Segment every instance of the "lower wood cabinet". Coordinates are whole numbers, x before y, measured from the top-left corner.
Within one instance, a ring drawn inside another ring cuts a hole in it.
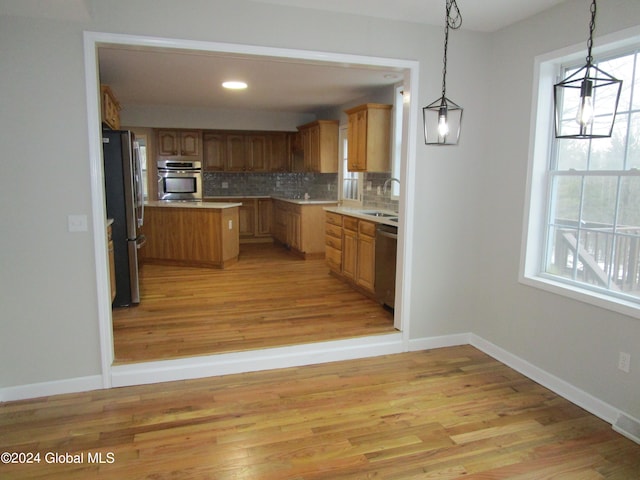
[[[243,203],[239,208],[239,233],[240,243],[256,243],[267,242],[271,240],[273,229],[273,212],[272,201],[270,197],[227,197],[223,198],[216,198],[216,201]]]
[[[146,206],[145,211],[145,223],[143,231],[148,241],[140,251],[143,262],[157,262],[223,268],[236,262],[239,254],[239,224],[238,207],[224,208],[220,209],[208,208],[152,207]]]
[[[336,275],[369,294],[375,294],[375,239],[376,223],[332,212],[326,212],[326,232],[325,239],[326,261],[331,271]]]
[[[273,204],[274,226],[273,233],[274,239],[288,248],[293,252],[305,258],[323,258],[325,254],[325,213],[324,208],[328,204],[300,204],[274,199]]]

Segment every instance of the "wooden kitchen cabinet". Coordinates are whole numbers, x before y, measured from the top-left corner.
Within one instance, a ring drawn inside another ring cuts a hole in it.
[[[108,85],[101,85],[101,118],[103,123],[115,130],[120,130],[120,114],[119,116],[120,106],[116,98],[111,89]]]
[[[358,243],[357,224],[358,220],[350,217],[344,217],[343,222],[343,230],[342,243],[343,247],[342,254],[342,275],[353,282],[356,282],[358,258]]]
[[[346,215],[342,215],[332,212],[327,212],[325,244],[326,254],[326,260],[331,272],[337,275],[370,296],[375,294],[375,240],[376,224],[371,222]],[[338,235],[342,236],[338,242]]]
[[[226,135],[219,133],[211,133],[207,132],[203,134],[203,169],[206,171],[224,171],[226,164],[226,154],[227,150],[226,145]]]
[[[240,243],[260,243],[270,241],[274,227],[273,208],[271,198],[267,197],[250,198],[242,197],[225,197],[216,199],[215,201],[243,203],[239,210],[239,229]]]
[[[343,247],[342,230],[342,215],[327,211],[325,215],[326,219],[325,232],[326,254],[325,256],[327,264],[332,271],[338,273],[342,273],[342,251]]]
[[[304,158],[304,167],[305,171],[319,173],[334,173],[338,172],[338,128],[339,122],[336,120],[319,120],[298,127]]]
[[[375,293],[375,238],[376,224],[362,220],[358,220],[358,225],[357,262],[356,276],[355,280],[357,284],[372,293]]]
[[[269,198],[258,198],[256,204],[257,204],[256,219],[256,229],[255,233],[256,237],[266,237],[272,235],[273,227],[273,201]]]
[[[268,170],[272,172],[287,172],[291,170],[290,162],[291,154],[291,134],[287,133],[275,133],[267,136],[268,148]]]
[[[274,199],[273,203],[274,215],[274,237],[277,242],[283,244],[294,253],[304,258],[323,258],[325,254],[325,213],[324,208],[327,204],[300,204]]]
[[[241,239],[255,237],[256,225],[255,219],[256,213],[255,201],[252,199],[238,199],[242,202],[242,206],[239,209],[239,234]]]
[[[391,113],[392,105],[370,103],[361,105],[345,111],[348,116],[348,170],[354,172],[388,172],[392,169],[390,159],[391,153]]]
[[[182,158],[186,160],[202,160],[202,132],[199,130],[157,130],[157,150],[158,156],[166,158]]]
[[[238,207],[220,208],[158,207],[146,206],[145,211],[145,223],[143,230],[147,240],[145,245],[141,250],[141,256],[144,262],[224,268],[236,262],[239,254]]]
[[[264,172],[268,171],[268,164],[269,160],[267,139],[266,135],[249,133],[226,133],[226,147],[224,169],[225,171],[246,172]]]

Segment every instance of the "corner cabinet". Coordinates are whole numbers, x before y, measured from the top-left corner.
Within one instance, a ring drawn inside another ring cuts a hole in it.
[[[283,245],[296,254],[306,259],[311,258],[323,258],[325,254],[325,213],[324,208],[328,204],[298,204],[286,201],[273,199],[273,214],[274,218],[273,233],[275,241]]]
[[[308,172],[323,173],[338,173],[338,134],[339,122],[336,120],[319,120],[298,127],[304,158],[304,170]]]
[[[348,116],[348,170],[352,172],[388,172],[392,169],[390,159],[391,153],[391,113],[392,105],[368,103],[344,111]]]

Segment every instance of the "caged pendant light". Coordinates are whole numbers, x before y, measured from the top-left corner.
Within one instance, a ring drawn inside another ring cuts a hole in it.
[[[621,90],[622,82],[594,65],[592,56],[593,34],[595,28],[596,6],[596,0],[592,0],[589,38],[587,43],[588,51],[585,65],[554,86],[555,126],[555,138],[591,139],[611,137]]]
[[[440,98],[423,108],[423,116],[425,144],[430,145],[457,145],[459,140],[463,109],[458,105],[446,97],[447,50],[448,44],[449,29],[459,29],[462,23],[462,19],[460,11],[455,0],[446,0],[446,15],[444,49],[443,65],[442,94]]]

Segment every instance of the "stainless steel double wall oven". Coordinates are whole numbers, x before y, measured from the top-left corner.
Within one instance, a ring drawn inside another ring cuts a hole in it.
[[[158,181],[158,200],[186,201],[201,201],[203,196],[202,187],[202,165],[200,161],[170,160],[159,160],[157,163]]]

